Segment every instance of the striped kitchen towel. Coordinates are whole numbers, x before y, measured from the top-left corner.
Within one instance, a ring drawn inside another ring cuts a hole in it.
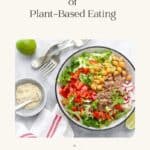
[[[44,137],[48,138],[57,137],[73,137],[74,135],[72,130],[70,126],[68,121],[65,116],[61,113],[59,108],[58,105],[56,105],[51,113],[49,110],[45,109],[40,113],[32,125],[31,129],[29,130],[26,128],[24,124],[20,122],[16,122],[16,127],[17,133],[16,131],[17,136],[21,137],[22,138],[31,138]]]

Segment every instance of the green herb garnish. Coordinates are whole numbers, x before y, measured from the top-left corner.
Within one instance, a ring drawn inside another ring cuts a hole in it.
[[[83,83],[88,85],[91,84],[92,80],[93,77],[89,74],[88,75],[84,74],[81,73],[79,77],[80,81]]]
[[[123,104],[124,103],[124,99],[121,94],[120,91],[119,91],[115,89],[112,91],[111,97],[113,104],[114,105],[119,104]]]

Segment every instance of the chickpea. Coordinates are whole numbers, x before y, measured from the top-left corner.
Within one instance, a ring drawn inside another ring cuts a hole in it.
[[[97,84],[93,83],[92,82],[91,87],[93,90],[96,90],[96,85]]]
[[[117,56],[112,56],[112,60],[118,60]]]
[[[102,66],[103,65],[99,64],[97,65],[100,70],[102,67]]]
[[[124,59],[125,58],[121,57],[120,56],[119,61],[124,61]]]
[[[98,85],[97,88],[97,90],[102,90],[103,86],[102,85]]]
[[[117,70],[120,74],[122,72],[122,68],[121,67],[117,67]]]
[[[112,60],[115,60],[115,56],[112,56]]]
[[[109,67],[111,65],[109,63],[105,63],[105,67]]]
[[[112,61],[112,63],[114,66],[118,66],[118,61]]]
[[[98,84],[100,83],[100,80],[94,80],[95,83]]]
[[[125,68],[125,62],[121,61],[120,60],[118,66],[122,68]]]
[[[110,67],[105,70],[109,73],[112,72],[111,68]]]
[[[116,71],[116,67],[113,67],[111,71],[111,73],[115,73],[113,72]]]
[[[104,83],[105,79],[104,81],[104,78],[101,78],[99,79],[100,83]]]
[[[118,71],[114,71],[113,75],[115,76],[119,75],[119,72]]]
[[[97,80],[100,80],[101,78],[101,76],[97,76],[99,75],[95,76],[96,81]]]
[[[95,72],[94,69],[90,69],[90,72],[93,73]]]
[[[127,75],[126,79],[127,81],[131,81],[132,78],[131,75]]]
[[[124,76],[128,75],[127,74],[127,73],[124,69],[122,72],[123,77]]]
[[[103,70],[102,73],[104,76],[107,75],[107,71],[105,70]]]
[[[97,76],[95,76],[94,75],[93,80],[97,80]]]

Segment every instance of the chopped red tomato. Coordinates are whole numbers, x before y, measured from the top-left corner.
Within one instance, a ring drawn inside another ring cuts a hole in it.
[[[96,64],[99,63],[95,60],[89,60],[89,63],[92,64]]]
[[[81,91],[82,89],[82,93],[83,92],[88,90],[88,86],[87,85],[83,85]]]
[[[79,70],[77,70],[81,73],[82,73],[86,74],[89,73],[90,69],[89,71],[89,68],[79,68]]]
[[[122,106],[119,104],[118,104],[114,106],[114,108],[120,111],[123,111],[124,110]]]
[[[75,73],[71,73],[71,79],[78,79],[80,74],[81,73],[76,72]]]
[[[83,83],[78,80],[74,79],[70,79],[72,80],[64,87],[60,88],[60,93],[63,97],[67,98],[71,95],[76,95],[76,97],[75,102],[79,102],[78,103],[82,101],[81,98],[85,98],[90,100],[94,100],[98,97],[97,96],[96,92],[90,89],[89,88],[88,86],[83,84]]]
[[[77,96],[74,100],[75,103],[82,103],[82,99],[78,94]]]
[[[100,112],[99,111],[95,111],[93,112],[93,116],[95,119],[99,119],[100,117]]]
[[[74,102],[77,103],[82,103],[82,99],[84,99],[95,100],[97,97],[97,95],[95,91],[91,90],[88,86],[81,82],[78,78],[80,74],[81,73],[85,73],[85,74],[89,72],[89,69],[87,68],[81,68],[79,69],[70,76],[72,76],[70,81],[69,82],[66,86],[60,88],[60,94],[65,98],[67,98],[72,95],[76,95],[75,96]]]
[[[109,119],[110,121],[111,117],[109,113],[105,113],[105,116],[108,121]]]
[[[106,120],[107,119],[108,120],[112,119],[111,118],[110,114],[102,111],[95,111],[93,112],[93,116],[95,119],[99,119]]]
[[[99,113],[101,119],[104,120],[106,119],[105,112],[101,111]]]
[[[78,79],[80,75],[80,73],[87,74],[88,74],[90,70],[88,69],[90,68],[79,68],[78,70],[73,73],[71,73],[71,79]]]
[[[72,111],[78,111],[78,108],[75,106],[73,106],[72,109]]]
[[[60,88],[60,91],[59,91],[61,95],[65,98],[67,98],[69,93],[70,93],[70,90],[68,86]]]
[[[79,110],[81,112],[85,111],[84,110],[84,108],[80,107]]]
[[[74,83],[74,85],[77,90],[81,90],[81,88],[85,85],[83,83],[78,80]]]

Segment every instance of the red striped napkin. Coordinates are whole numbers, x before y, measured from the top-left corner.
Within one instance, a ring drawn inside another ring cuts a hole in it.
[[[49,110],[45,109],[40,113],[32,125],[32,126],[29,131],[24,124],[20,122],[16,122],[17,137],[18,136],[22,138],[31,138],[44,137],[48,138],[57,137],[73,137],[74,135],[72,130],[67,119],[66,118],[60,111],[58,106],[57,104],[51,113]]]

